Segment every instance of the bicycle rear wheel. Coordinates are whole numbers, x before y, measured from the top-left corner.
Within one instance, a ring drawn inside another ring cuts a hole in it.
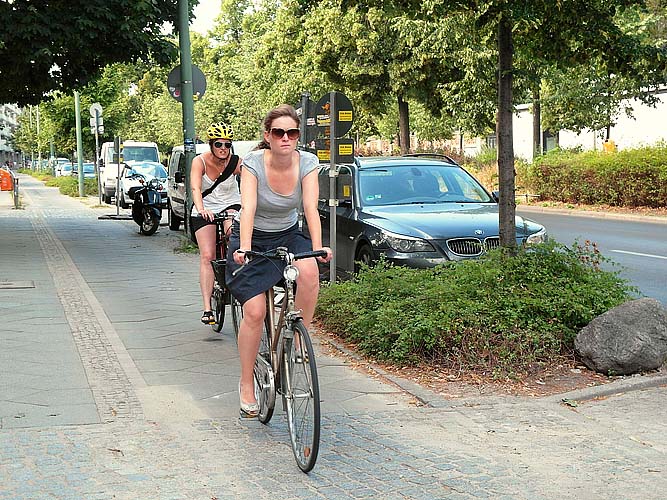
[[[267,424],[271,419],[274,413],[276,392],[275,381],[275,375],[271,363],[271,344],[270,325],[267,319],[265,319],[257,357],[255,361],[254,370],[256,397],[260,408],[258,418],[261,423]]]
[[[241,321],[243,316],[243,312],[242,307],[238,300],[236,299],[230,294],[231,298],[230,303],[231,314],[233,326],[235,337],[238,342],[238,338]]]
[[[314,466],[318,456],[320,436],[320,403],[318,379],[313,346],[307,330],[300,320],[294,323],[294,337],[286,339],[283,353],[282,382],[282,392],[287,412],[288,427],[293,453],[300,469],[304,472],[309,472]]]

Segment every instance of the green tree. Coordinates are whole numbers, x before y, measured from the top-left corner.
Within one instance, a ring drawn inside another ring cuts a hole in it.
[[[639,72],[645,75],[663,75],[666,60],[665,51],[647,43],[643,37],[624,31],[618,23],[617,12],[630,7],[642,10],[645,6],[645,1],[617,0],[574,0],[567,2],[526,2],[522,0],[480,0],[472,2],[457,0],[438,1],[432,0],[399,0],[391,2],[343,0],[343,8],[380,8],[397,11],[413,19],[426,22],[458,13],[471,16],[477,29],[487,34],[487,42],[494,45],[497,56],[497,82],[498,94],[496,127],[500,196],[500,237],[502,247],[515,247],[515,196],[512,121],[515,74],[515,53],[527,59],[532,55],[560,69],[575,67],[595,61],[602,62],[606,74],[629,75]]]
[[[48,2],[22,1],[0,2],[0,78],[3,83],[0,87],[0,102],[17,102],[21,105],[41,102],[49,92],[57,90],[68,93],[90,81],[104,66],[118,62],[131,62],[150,59],[165,64],[176,56],[176,47],[162,31],[165,21],[177,25],[178,0],[52,0]],[[191,0],[191,8],[198,2]]]

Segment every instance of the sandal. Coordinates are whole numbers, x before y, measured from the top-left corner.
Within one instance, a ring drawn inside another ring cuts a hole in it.
[[[214,315],[212,311],[204,311],[201,317],[201,321],[203,324],[210,325],[215,324],[215,319]]]
[[[253,403],[244,403],[241,397],[241,385],[239,381],[239,390],[240,412],[240,418],[256,418],[259,413],[259,406],[257,402]]]

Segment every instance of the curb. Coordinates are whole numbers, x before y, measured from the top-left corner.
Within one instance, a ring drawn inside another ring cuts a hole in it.
[[[557,208],[543,207],[517,204],[516,210],[521,211],[541,213],[549,213],[582,217],[623,220],[629,220],[662,224],[667,224],[667,216],[648,216],[642,215],[595,211]]]
[[[549,403],[562,403],[568,401],[577,404],[598,398],[656,387],[667,386],[667,373],[664,367],[656,373],[648,375],[633,375],[608,383],[548,396],[525,398],[531,401],[543,401]],[[431,408],[440,408],[461,406],[466,399],[449,400],[407,379],[392,374],[373,364],[356,353],[334,340],[320,336],[321,342],[325,343],[363,365],[369,370],[389,383],[417,400],[419,406]],[[504,396],[490,395],[474,399],[483,399],[489,403],[504,399]]]

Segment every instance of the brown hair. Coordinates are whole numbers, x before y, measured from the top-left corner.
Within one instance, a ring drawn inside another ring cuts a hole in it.
[[[272,127],[273,121],[278,118],[286,116],[292,118],[296,123],[298,128],[300,125],[300,120],[293,106],[286,104],[282,104],[269,111],[263,121],[264,130],[268,132]],[[257,147],[257,149],[271,149],[267,141],[263,139]]]

